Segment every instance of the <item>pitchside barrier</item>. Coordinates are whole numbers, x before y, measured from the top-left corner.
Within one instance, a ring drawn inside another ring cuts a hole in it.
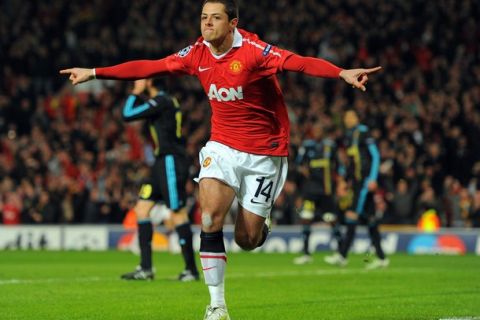
[[[126,230],[120,225],[83,225],[75,226],[58,225],[38,226],[23,225],[19,226],[0,226],[0,250],[113,250],[111,249],[138,251],[137,235],[135,230]],[[442,229],[433,233],[421,232],[412,227],[400,227],[382,226],[382,245],[387,254],[399,252],[413,254],[445,254],[456,255],[465,253],[480,255],[480,229]],[[301,226],[274,226],[272,232],[263,247],[256,250],[256,252],[297,253],[301,252],[303,244]],[[332,241],[330,229],[323,226],[313,227],[310,239],[310,247],[316,251],[331,251],[335,249],[336,242]],[[176,232],[170,233],[163,227],[157,227],[152,242],[154,250],[180,252]],[[372,249],[366,228],[359,227],[352,251],[356,253],[364,253]],[[226,248],[228,252],[242,251],[235,243],[233,239],[233,226],[226,226],[224,230]],[[198,251],[199,245],[199,228],[194,226],[194,246]]]

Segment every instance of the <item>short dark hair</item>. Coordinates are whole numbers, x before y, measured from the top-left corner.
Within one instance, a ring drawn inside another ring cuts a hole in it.
[[[226,11],[229,20],[231,20],[235,18],[239,19],[239,13],[238,6],[235,0],[205,0],[202,6],[202,8],[204,7],[206,3],[219,3],[224,4],[225,8],[225,13]]]

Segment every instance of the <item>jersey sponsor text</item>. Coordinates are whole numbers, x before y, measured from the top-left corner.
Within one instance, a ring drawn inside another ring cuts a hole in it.
[[[209,89],[209,93],[208,94],[209,100],[211,100],[215,99],[220,102],[227,102],[231,101],[242,100],[244,99],[243,93],[243,89],[240,85],[236,89],[234,88],[223,88],[217,89],[217,87],[215,84],[211,84]]]

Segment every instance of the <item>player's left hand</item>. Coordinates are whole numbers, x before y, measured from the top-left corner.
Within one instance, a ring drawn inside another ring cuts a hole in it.
[[[349,84],[354,88],[357,88],[363,91],[367,91],[365,85],[368,80],[368,75],[379,71],[382,67],[378,66],[378,67],[367,69],[346,69],[341,71],[339,75],[343,80]]]

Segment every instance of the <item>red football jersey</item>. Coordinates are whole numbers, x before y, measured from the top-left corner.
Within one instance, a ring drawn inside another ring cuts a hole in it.
[[[212,107],[212,123],[211,140],[217,141],[241,151],[256,154],[278,156],[288,156],[289,122],[286,108],[276,75],[278,71],[286,70],[298,72],[317,77],[338,78],[342,69],[322,59],[300,56],[265,43],[258,39],[256,35],[243,30],[235,29],[232,47],[228,52],[219,56],[212,54],[209,43],[200,38],[195,44],[165,58],[158,60],[136,60],[113,66],[94,69],[94,75],[100,79],[115,79],[132,80],[165,75],[171,73],[183,73],[197,76],[204,88]]]
[[[286,107],[276,74],[280,71],[286,58],[293,53],[283,50],[259,40],[258,35],[236,28],[232,49],[218,57],[210,51],[209,44],[200,37],[195,44],[167,57],[166,62],[167,67],[170,72],[194,75],[198,77],[210,101],[212,110],[211,129],[211,140],[219,142],[238,150],[254,154],[277,156],[288,156],[289,132],[290,126]]]

